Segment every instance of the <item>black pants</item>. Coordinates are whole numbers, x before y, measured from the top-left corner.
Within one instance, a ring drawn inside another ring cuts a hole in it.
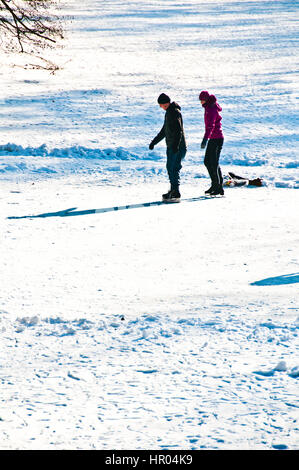
[[[167,148],[167,161],[166,166],[172,191],[173,190],[177,190],[179,189],[180,181],[180,171],[182,167],[181,163],[184,158],[186,154],[186,149],[183,145],[176,154],[174,153],[172,149],[168,147]]]
[[[222,137],[217,139],[210,139],[208,142],[205,155],[204,162],[210,176],[212,184],[212,187],[217,188],[223,185],[223,179],[221,169],[219,165],[219,160],[224,140]]]

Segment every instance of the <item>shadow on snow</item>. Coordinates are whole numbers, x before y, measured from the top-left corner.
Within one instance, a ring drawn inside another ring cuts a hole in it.
[[[103,208],[95,209],[80,210],[76,210],[76,207],[56,212],[52,212],[44,213],[36,215],[18,216],[11,216],[6,218],[11,219],[22,219],[27,218],[31,219],[36,218],[61,217],[77,216],[116,211],[138,208],[156,206],[174,204],[176,203],[174,202],[154,201],[153,202],[149,202],[133,204],[130,204],[122,206],[115,206]],[[219,198],[216,196],[214,197],[208,196],[193,197],[195,198],[182,199],[182,202],[194,202],[202,200],[212,199]]]
[[[263,286],[280,285],[298,283],[299,281],[299,273],[291,273],[293,274],[288,274],[279,276],[271,277],[251,283],[251,285],[256,286]]]

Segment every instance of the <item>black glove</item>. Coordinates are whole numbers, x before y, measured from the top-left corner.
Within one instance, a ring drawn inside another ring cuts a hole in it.
[[[154,144],[151,142],[149,145],[149,149],[152,150],[154,149]]]
[[[203,138],[201,145],[201,149],[204,149],[205,148],[207,143],[207,139],[205,138]]]

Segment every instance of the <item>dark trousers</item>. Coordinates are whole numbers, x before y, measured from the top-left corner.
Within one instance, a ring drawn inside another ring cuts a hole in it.
[[[167,160],[166,167],[168,174],[171,187],[172,190],[176,190],[179,188],[180,182],[180,171],[182,167],[181,163],[186,154],[186,148],[184,147],[180,147],[178,152],[174,153],[172,149],[169,147],[167,147]]]
[[[204,160],[204,164],[206,167],[210,176],[213,188],[214,187],[216,188],[223,185],[223,179],[221,169],[219,165],[219,160],[224,140],[222,137],[217,139],[209,139],[207,146]]]

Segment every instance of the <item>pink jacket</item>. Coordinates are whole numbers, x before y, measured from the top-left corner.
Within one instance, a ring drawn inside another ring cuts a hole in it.
[[[222,110],[221,106],[217,103],[215,95],[209,95],[207,101],[202,105],[205,109],[204,119],[205,125],[205,130],[204,139],[213,139],[224,138],[221,126],[221,122],[222,118],[220,114]]]

